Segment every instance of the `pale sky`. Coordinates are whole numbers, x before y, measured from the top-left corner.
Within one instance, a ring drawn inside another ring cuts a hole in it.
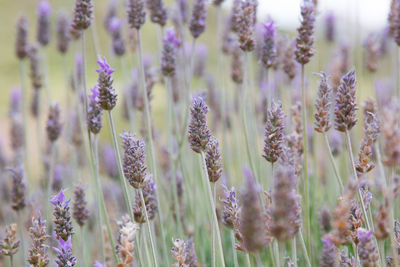
[[[357,14],[359,17],[360,25],[368,30],[378,30],[385,26],[387,20],[387,16],[390,5],[390,0],[318,0],[318,10],[324,15],[328,10],[332,10],[339,19],[339,23],[338,27],[346,27],[348,23],[355,24]],[[260,19],[266,15],[270,15],[277,23],[281,28],[296,28],[299,22],[300,6],[303,0],[259,0],[259,11]]]

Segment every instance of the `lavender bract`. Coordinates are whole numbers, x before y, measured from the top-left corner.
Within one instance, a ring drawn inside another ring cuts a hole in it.
[[[201,153],[201,152],[206,150],[209,141],[211,137],[211,134],[207,124],[206,114],[208,113],[208,108],[202,97],[195,97],[192,101],[191,113],[191,117],[188,128],[188,139],[192,150],[197,153]]]
[[[273,101],[272,106],[268,111],[268,117],[267,122],[265,128],[264,137],[265,135],[264,142],[264,152],[263,157],[268,161],[272,163],[276,162],[279,158],[283,152],[283,148],[282,148],[284,140],[284,124],[285,116],[282,107],[282,103]]]
[[[96,70],[98,77],[97,86],[99,93],[98,98],[98,102],[100,106],[103,110],[112,110],[115,106],[117,102],[117,95],[113,86],[113,80],[111,75],[115,70],[110,67],[105,58],[104,57],[102,61],[100,58],[97,62],[100,68]]]
[[[53,197],[50,201],[54,206],[54,212],[53,210],[55,228],[55,232],[58,238],[66,242],[70,241],[70,239],[74,233],[71,217],[69,204],[70,200],[67,200],[63,190],[61,190],[58,194]],[[62,244],[68,244],[63,242]]]

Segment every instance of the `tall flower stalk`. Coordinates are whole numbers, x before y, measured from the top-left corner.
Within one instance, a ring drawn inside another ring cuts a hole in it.
[[[311,240],[310,221],[309,190],[308,167],[308,157],[307,114],[307,105],[306,100],[307,96],[304,83],[305,77],[305,66],[314,54],[313,43],[314,45],[314,36],[313,38],[315,18],[314,11],[314,6],[312,1],[305,0],[303,5],[301,8],[301,15],[302,17],[301,24],[297,30],[298,31],[298,35],[296,39],[296,48],[295,53],[296,59],[301,65],[301,77],[302,99],[302,115],[303,137],[304,161],[303,168],[304,184],[305,228],[309,253],[311,253]]]

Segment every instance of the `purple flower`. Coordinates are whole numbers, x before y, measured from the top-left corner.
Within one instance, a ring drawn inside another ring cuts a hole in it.
[[[177,39],[176,33],[173,27],[169,28],[166,31],[165,37],[163,37],[163,42],[166,43],[171,43],[175,45],[175,46],[179,46],[181,42],[178,38]]]
[[[38,16],[49,16],[51,12],[51,8],[49,2],[45,0],[43,1],[42,1],[38,4],[37,13]]]
[[[22,96],[22,90],[18,87],[14,87],[12,90],[10,100],[10,111],[11,115],[19,113],[21,104]]]
[[[120,28],[121,29],[123,25],[123,20],[117,17],[113,17],[110,21],[108,27],[108,29],[112,34],[116,32],[119,32]]]
[[[41,1],[38,6],[37,11],[38,18],[37,39],[39,43],[43,46],[45,46],[49,43],[50,39],[50,16],[51,10],[50,5],[48,1]]]
[[[262,23],[263,27],[265,31],[264,36],[264,38],[274,38],[276,29],[276,27],[273,20],[269,18],[265,23]]]
[[[56,261],[57,266],[61,267],[62,266],[76,266],[76,259],[72,254],[72,248],[71,237],[69,237],[66,241],[61,238],[58,239],[59,243],[58,248],[54,248],[52,249],[58,253]]]
[[[56,205],[61,204],[68,205],[70,201],[71,200],[67,200],[66,202],[66,197],[64,193],[64,190],[60,190],[60,192],[56,195],[52,197],[50,201],[53,205],[58,206]]]
[[[63,252],[61,251],[65,251],[72,250],[71,236],[66,240],[68,241],[65,241],[61,238],[59,238],[58,243],[59,241],[58,248],[53,248],[58,254],[62,254]]]
[[[100,107],[99,102],[98,104],[99,91],[97,86],[96,86],[91,89],[92,93],[88,95],[89,100],[88,107],[87,121],[88,129],[94,134],[95,134],[99,133],[103,125],[102,120],[103,111]]]
[[[162,74],[165,76],[173,76],[175,72],[176,66],[176,49],[178,45],[179,47],[180,41],[176,36],[175,30],[172,28],[168,28],[170,29],[167,29],[165,37],[163,37],[163,44],[162,59],[161,66]]]
[[[93,266],[94,267],[107,267],[105,265],[97,261],[96,261]]]
[[[99,69],[96,69],[96,72],[99,73],[104,72],[109,75],[113,73],[114,71],[115,73],[115,70],[111,68],[109,64],[107,62],[105,57],[104,56],[102,61],[100,57],[99,60],[97,62],[100,67]]]

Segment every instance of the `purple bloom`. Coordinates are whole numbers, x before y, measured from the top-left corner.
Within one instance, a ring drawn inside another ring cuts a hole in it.
[[[61,238],[58,239],[59,243],[58,248],[54,248],[52,249],[58,253],[56,261],[57,266],[61,267],[62,266],[76,266],[76,259],[72,254],[72,248],[71,237],[69,237],[66,241]]]
[[[197,38],[204,32],[206,24],[207,11],[206,6],[206,1],[204,0],[195,0],[193,7],[193,11],[192,16],[190,23],[189,29],[193,37],[193,38]]]
[[[265,31],[264,36],[265,39],[270,38],[274,38],[276,29],[276,27],[273,20],[271,19],[266,19],[268,20],[264,23],[262,23],[263,27]]]
[[[91,89],[92,94],[88,95],[89,100],[88,107],[87,121],[88,129],[94,134],[98,134],[103,126],[102,118],[103,112],[98,102],[99,92],[98,87],[96,86]]]
[[[22,96],[22,90],[18,87],[14,87],[12,90],[10,100],[10,113],[11,115],[19,113],[21,104]]]
[[[60,190],[60,192],[56,195],[51,198],[50,202],[55,206],[59,205],[57,204],[61,204],[68,205],[70,201],[71,200],[67,200],[66,202],[66,197],[64,193],[64,190]]]
[[[96,261],[93,266],[94,267],[107,267],[105,265],[97,261]]]
[[[115,70],[111,68],[109,64],[107,62],[105,57],[104,56],[102,61],[100,57],[99,60],[97,62],[100,67],[99,69],[96,69],[96,72],[99,73],[104,72],[109,75],[113,73],[114,71],[115,73]]]
[[[179,46],[181,42],[178,38],[177,39],[176,33],[173,27],[169,28],[166,31],[165,37],[163,37],[163,42],[166,43],[171,43],[175,45],[175,46]]]
[[[41,1],[38,6],[37,11],[38,18],[37,39],[39,43],[43,46],[45,46],[49,43],[50,39],[50,16],[51,10],[50,5],[48,1]]]
[[[168,28],[170,29],[167,29],[165,37],[163,37],[163,44],[162,59],[161,66],[162,74],[165,76],[173,76],[175,72],[176,66],[176,49],[178,45],[179,47],[180,41],[176,36],[175,30],[172,28]]]
[[[123,20],[117,17],[112,17],[108,25],[108,29],[110,32],[112,34],[116,32],[119,32],[123,25]]]
[[[42,1],[38,4],[37,13],[38,16],[49,16],[51,12],[51,8],[49,2],[45,0],[43,1]]]
[[[57,195],[52,198],[50,202],[55,206],[53,211],[55,228],[54,229],[56,234],[58,238],[62,238],[65,242],[74,234],[69,205],[70,200],[66,200],[66,197],[63,189]]]

